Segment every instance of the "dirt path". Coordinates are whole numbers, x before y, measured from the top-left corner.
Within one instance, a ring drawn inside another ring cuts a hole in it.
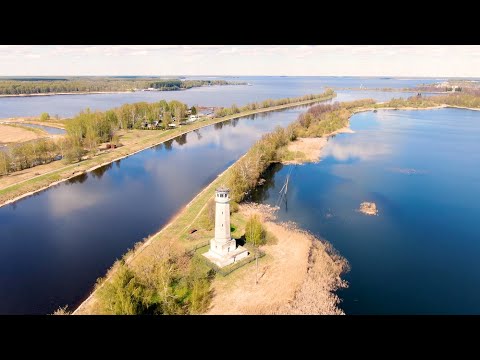
[[[207,314],[291,314],[298,313],[321,314],[342,314],[341,310],[337,307],[338,299],[333,292],[337,287],[346,285],[340,278],[340,274],[348,267],[347,262],[339,256],[329,253],[330,249],[312,236],[295,228],[290,224],[283,224],[275,223],[271,218],[265,222],[266,229],[276,236],[278,240],[277,244],[261,247],[268,254],[259,261],[258,272],[259,282],[255,285],[255,261],[223,278],[218,277],[213,284],[214,297],[210,308]],[[246,215],[256,212],[265,219],[265,215],[259,206],[251,208],[242,205],[239,210]]]

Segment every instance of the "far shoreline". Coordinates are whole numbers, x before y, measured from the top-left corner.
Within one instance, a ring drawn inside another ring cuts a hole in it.
[[[197,88],[219,86],[226,86],[231,85],[235,86],[242,85],[246,86],[246,84],[228,84],[222,85],[216,84],[218,85],[210,85],[194,86],[190,88],[181,88],[173,90],[137,90],[109,91],[73,92],[56,92],[48,93],[26,94],[0,94],[0,98],[16,98],[31,97],[44,96],[79,95],[102,94],[117,94],[138,93],[145,92],[149,93],[164,92],[169,92],[184,91],[193,89]]]
[[[135,91],[107,91],[103,92],[72,92],[50,93],[28,94],[0,94],[0,98],[15,98],[32,97],[47,96],[68,95],[79,95],[100,94],[107,94],[128,93],[135,93]]]

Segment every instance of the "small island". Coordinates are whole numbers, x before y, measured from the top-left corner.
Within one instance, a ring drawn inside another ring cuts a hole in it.
[[[366,215],[368,215],[373,216],[378,215],[378,210],[375,203],[371,202],[362,202],[358,211]]]

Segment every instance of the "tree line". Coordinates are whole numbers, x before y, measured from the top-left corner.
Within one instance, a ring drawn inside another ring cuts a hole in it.
[[[0,95],[40,94],[55,93],[94,92],[117,91],[132,91],[136,89],[142,90],[143,89],[153,88],[159,90],[176,90],[187,89],[195,87],[218,85],[237,85],[246,84],[243,82],[231,82],[223,80],[190,80],[170,79],[148,78],[134,78],[130,79],[120,78],[107,78],[76,78],[54,79],[0,79]]]
[[[119,140],[117,130],[142,129],[147,125],[155,124],[154,128],[161,129],[168,129],[171,123],[179,124],[185,120],[189,107],[185,104],[176,100],[168,101],[162,100],[154,103],[141,102],[130,104],[125,104],[119,107],[105,111],[97,111],[93,112],[88,108],[66,122],[65,128],[67,133],[64,139],[60,140],[46,139],[15,145],[0,154],[0,175],[51,162],[56,159],[62,158],[69,163],[80,161],[87,151],[95,155],[101,143],[110,142],[118,146]],[[332,90],[328,90],[322,94],[312,94],[299,97],[274,100],[269,99],[261,102],[252,103],[240,108],[234,105],[229,108],[223,108],[213,116],[222,118],[226,114],[235,114],[244,111],[270,107],[302,101],[332,97],[336,94]],[[41,120],[49,118],[48,113],[42,113]],[[197,113],[196,107],[192,106],[190,110],[193,115]]]
[[[48,139],[41,139],[14,145],[5,150],[0,151],[0,175],[5,175],[11,172],[19,171],[28,168],[47,163],[63,158],[70,162],[80,158],[84,152],[74,148],[71,139],[67,137],[56,140]]]
[[[414,96],[406,98],[400,98],[398,99],[394,98],[380,106],[389,107],[429,107],[443,104],[455,106],[474,108],[480,108],[480,90],[477,94],[473,91],[471,92],[454,93],[448,94],[431,96],[427,97],[423,96]]]
[[[5,150],[0,152],[0,175],[6,174],[43,164],[62,158],[68,163],[80,161],[87,151],[95,155],[101,143],[110,142],[117,144],[119,140],[117,130],[142,128],[144,124],[159,121],[158,128],[166,128],[174,119],[178,123],[186,117],[187,105],[175,100],[168,102],[162,100],[154,103],[142,102],[124,105],[110,110],[93,112],[87,109],[66,122],[66,137],[59,139],[42,139],[14,145]],[[42,113],[42,118],[47,116]]]
[[[299,116],[295,121],[285,128],[277,127],[270,133],[266,134],[252,146],[245,156],[241,159],[232,167],[227,180],[227,185],[230,189],[230,195],[232,200],[239,203],[255,189],[261,176],[273,162],[280,162],[287,151],[286,147],[289,142],[293,141],[298,137],[319,137],[327,134],[346,126],[354,108],[374,104],[374,100],[368,99],[351,102],[337,103],[331,104],[320,104],[312,107],[307,111]]]
[[[273,99],[267,99],[263,101],[250,103],[244,106],[240,107],[234,104],[230,107],[220,107],[215,110],[215,117],[222,117],[232,115],[243,112],[250,111],[288,104],[298,102],[326,98],[330,98],[335,96],[335,92],[331,89],[327,89],[324,93],[320,94],[310,94],[298,97],[290,98],[284,98],[275,100]]]
[[[446,95],[438,95],[429,97],[413,96],[408,98],[392,99],[388,102],[376,105],[374,99],[366,99],[348,102],[329,104],[321,104],[310,107],[305,113],[300,114],[296,120],[285,128],[277,127],[273,132],[266,134],[252,146],[245,156],[234,165],[228,179],[227,184],[230,189],[231,199],[239,204],[256,187],[261,176],[271,163],[278,162],[288,153],[285,145],[299,137],[319,137],[324,136],[348,125],[348,121],[355,109],[366,107],[391,107],[395,108],[406,107],[428,107],[443,104],[474,108],[480,108],[480,96],[468,93],[453,93]]]
[[[245,82],[231,82],[223,80],[184,80],[176,79],[174,80],[160,80],[152,82],[148,84],[148,88],[153,88],[158,90],[162,90],[166,91],[173,90],[189,89],[189,88],[205,86],[224,85],[245,85]]]

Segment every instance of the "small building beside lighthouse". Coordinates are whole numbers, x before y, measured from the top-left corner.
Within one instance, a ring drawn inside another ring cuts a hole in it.
[[[229,189],[224,187],[220,187],[216,189],[215,196],[215,237],[210,240],[210,250],[203,255],[219,267],[224,267],[240,260],[248,256],[249,254],[248,250],[242,246],[237,247],[236,240],[231,238],[230,217],[230,204]]]

